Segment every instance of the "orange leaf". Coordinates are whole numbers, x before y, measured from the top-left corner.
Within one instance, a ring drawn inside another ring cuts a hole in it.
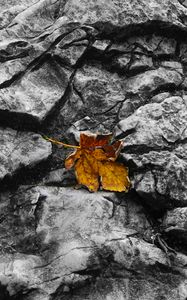
[[[91,148],[89,149],[96,147],[106,145],[109,143],[112,137],[112,134],[102,135],[81,133],[80,136],[80,147],[83,148],[87,148],[85,149]]]
[[[79,159],[81,156],[81,150],[78,149],[76,150],[67,157],[65,161],[65,168],[68,169],[72,168],[74,165],[77,159]]]
[[[81,133],[80,136],[80,146],[81,150],[77,149],[75,152],[68,156],[65,162],[65,167],[68,169],[75,165],[75,172],[78,183],[86,186],[91,191],[97,191],[101,182],[103,188],[107,190],[116,191],[120,192],[125,191],[127,192],[130,186],[130,181],[128,177],[128,169],[122,164],[115,161],[119,154],[122,147],[122,141],[117,141],[112,144],[110,142],[112,138],[112,134],[105,135],[101,135]]]
[[[130,187],[130,181],[128,177],[128,168],[127,168],[122,164],[117,162],[107,161],[99,164],[99,175],[101,178],[101,182],[103,189],[112,191],[116,191],[120,192],[124,191],[127,192]]]
[[[80,133],[80,145],[78,146],[69,145],[46,137],[45,138],[49,141],[62,146],[76,148],[76,150],[67,157],[65,161],[65,165],[66,169],[75,168],[75,172],[77,180],[79,184],[84,185],[91,191],[98,191],[100,184],[106,190],[122,192],[123,191],[127,192],[130,187],[130,181],[128,177],[128,168],[121,163],[115,162],[118,156],[122,147],[123,143],[119,140],[112,143],[112,134],[102,135],[93,134],[89,133]]]
[[[98,165],[98,161],[88,152],[90,151],[85,150],[79,160],[76,162],[75,167],[75,172],[78,183],[83,185],[87,186],[90,191],[97,191],[99,187]]]

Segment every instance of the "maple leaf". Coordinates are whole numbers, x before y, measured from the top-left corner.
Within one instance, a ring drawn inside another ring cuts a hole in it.
[[[123,165],[122,163],[116,162],[116,160],[119,154],[123,144],[123,142],[119,140],[111,144],[112,138],[112,134],[102,135],[87,133],[80,133],[80,145],[78,146],[71,145],[65,144],[56,140],[45,137],[47,140],[59,145],[67,147],[75,148],[76,150],[67,157],[65,161],[65,166],[67,170],[74,167],[77,180],[79,184],[86,186],[89,190],[94,192],[98,190],[101,183],[103,189],[112,191],[116,191],[120,192],[124,191],[127,192],[130,187],[130,181],[128,177],[128,168]]]

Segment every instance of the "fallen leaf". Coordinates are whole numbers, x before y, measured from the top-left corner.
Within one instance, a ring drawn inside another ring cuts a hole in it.
[[[76,148],[76,150],[67,157],[65,161],[65,166],[67,170],[74,167],[77,180],[79,184],[86,186],[89,190],[94,192],[98,190],[101,183],[103,189],[112,191],[116,191],[120,192],[124,191],[127,192],[130,187],[130,181],[128,175],[128,168],[123,165],[122,163],[116,162],[118,156],[122,147],[123,143],[119,140],[112,143],[112,134],[104,135],[100,135],[88,133],[80,133],[80,146],[75,146],[62,143],[53,139],[47,138],[46,139],[56,144],[61,145],[67,147]]]

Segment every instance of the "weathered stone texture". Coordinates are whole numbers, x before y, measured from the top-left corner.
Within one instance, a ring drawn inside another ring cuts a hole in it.
[[[186,212],[187,202],[187,46],[187,12],[186,1],[170,0],[90,0],[35,0],[27,1],[7,0],[0,4],[0,182],[0,300],[135,300],[187,300]],[[85,189],[75,190],[75,173],[64,169],[64,158],[71,150],[54,147],[42,137],[46,135],[68,143],[77,143],[81,131],[105,133],[113,132],[116,139],[121,139],[125,142],[119,158],[128,168],[132,185],[129,194],[104,192],[90,193]]]
[[[43,160],[47,159],[51,152],[51,145],[44,140],[39,134],[35,134],[30,132],[18,132],[9,128],[5,129],[1,128],[0,131],[0,141],[1,139],[0,146],[0,177],[1,181],[7,175],[11,176],[22,167],[31,167]]]

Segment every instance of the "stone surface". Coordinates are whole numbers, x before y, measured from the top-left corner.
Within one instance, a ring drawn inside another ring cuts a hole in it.
[[[133,115],[122,121],[120,121],[116,129],[116,137],[124,138],[124,143],[123,156],[125,160],[135,165],[136,173],[134,177],[134,186],[138,193],[147,199],[149,203],[150,198],[155,199],[149,204],[156,208],[163,204],[163,196],[168,200],[168,196],[172,201],[178,201],[178,205],[186,205],[187,197],[186,182],[187,184],[186,145],[186,137],[187,131],[186,127],[187,121],[187,112],[186,105],[183,98],[179,97],[170,97],[159,103],[150,103],[139,108]],[[131,133],[126,136],[126,131]],[[158,200],[160,196],[160,204]]]
[[[187,243],[187,208],[185,207],[183,208],[177,208],[173,210],[167,212],[167,213],[164,218],[163,224],[165,231],[166,232],[170,234],[175,236],[176,239],[180,237],[180,239],[184,239]]]
[[[100,192],[96,194],[81,190],[77,191],[71,188],[61,188],[38,186],[22,186],[11,197],[5,193],[1,195],[1,221],[0,229],[1,241],[1,255],[0,276],[1,284],[7,287],[8,292],[12,296],[20,292],[28,291],[32,288],[37,291],[39,299],[41,294],[48,299],[56,290],[63,289],[61,296],[69,292],[82,280],[83,286],[88,279],[92,285],[91,275],[95,272],[103,274],[107,278],[109,274],[115,274],[128,281],[132,277],[136,281],[136,273],[145,280],[145,275],[149,280],[157,269],[163,277],[161,266],[172,268],[165,253],[154,245],[139,239],[139,234],[150,228],[142,209],[141,205],[137,204],[135,200],[130,199],[128,195],[118,198],[114,193]],[[182,277],[176,275],[177,282],[175,286],[174,295],[179,290]],[[105,290],[106,295],[104,299],[108,299],[109,290]],[[89,300],[94,296],[91,290]],[[180,264],[175,262],[180,271]],[[137,288],[142,285],[136,283]],[[165,290],[169,289],[170,282]],[[182,299],[178,295],[176,299]],[[119,289],[118,294],[123,290]],[[146,292],[146,288],[141,291]],[[9,261],[11,258],[11,266]]]
[[[10,87],[5,88],[0,90],[0,110],[5,111],[9,111],[14,113],[27,114],[37,121],[41,122],[54,107],[58,102],[63,95],[67,87],[70,74],[68,70],[60,68],[56,65],[50,64],[50,62],[46,62],[39,70],[33,70],[33,72],[26,74],[21,80]]]
[[[136,25],[150,21],[159,20],[157,21],[163,22],[170,23],[180,28],[184,28],[184,25],[181,21],[180,16],[186,13],[186,9],[177,1],[172,2],[168,0],[161,3],[157,0],[153,0],[147,5],[147,0],[135,1],[116,1],[106,1],[104,0],[100,2],[96,0],[89,2],[85,1],[81,2],[74,0],[72,0],[67,2],[64,8],[64,12],[67,16],[73,20],[77,20],[83,23],[87,23],[91,24],[99,22],[102,24],[108,23],[117,26],[122,26],[124,27],[132,24]],[[105,8],[103,11],[103,7]]]
[[[21,1],[17,2],[17,0],[15,1],[10,1],[2,2],[1,5],[0,22],[0,29],[1,29],[10,24],[11,22],[16,16],[17,15],[30,6],[36,3],[37,1],[38,0]]]
[[[124,79],[119,77],[116,73],[112,74],[108,71],[104,70],[99,66],[85,65],[83,69],[78,70],[75,76],[74,80],[73,85],[75,89],[79,94],[83,103],[83,107],[81,108],[81,112],[86,116],[90,117],[93,121],[95,128],[103,123],[106,128],[110,130],[116,120],[116,115],[120,109],[121,103],[125,100]]]
[[[51,152],[51,147],[50,143],[46,142],[39,134],[35,134],[30,132],[18,132],[9,128],[5,129],[1,128],[0,130],[1,136],[0,141],[1,139],[0,146],[0,181],[6,176],[11,176],[22,167],[32,167],[43,160],[47,159]]]
[[[137,47],[141,47],[146,51],[148,51],[148,53],[152,53],[154,56],[165,55],[174,55],[176,50],[176,44],[177,44],[175,39],[164,37],[153,34],[154,35],[149,35],[136,38],[133,37],[128,40],[129,46],[129,47],[133,47],[135,45],[139,46]]]
[[[187,14],[186,1],[170,0],[93,0],[89,1],[71,0],[7,0],[0,3],[0,161],[0,300],[153,300],[187,300],[187,261],[186,240],[187,174],[187,38]],[[64,170],[64,159],[72,150],[53,145],[42,139],[43,135],[76,145],[81,131],[89,131],[97,133],[115,133],[115,138],[124,140],[124,146],[118,160],[128,166],[132,185],[129,194],[104,192],[90,193],[82,187],[76,186],[74,170]]]
[[[137,75],[133,77],[128,80],[125,86],[125,90],[130,93],[136,94],[141,93],[149,94],[154,92],[167,86],[173,85],[177,87],[178,86],[182,83],[182,75],[174,70],[170,70],[165,68],[160,67],[159,69],[144,72],[143,74]]]
[[[114,59],[112,63],[112,67],[116,69],[117,72],[126,73],[134,72],[138,73],[152,68],[153,66],[152,58],[144,55],[136,54],[122,54],[124,55],[119,55],[118,57]]]
[[[74,173],[69,170],[64,169],[66,168],[62,168],[60,169],[56,169],[48,173],[46,177],[42,180],[43,184],[48,185],[66,186],[75,184],[76,186],[76,181]]]

